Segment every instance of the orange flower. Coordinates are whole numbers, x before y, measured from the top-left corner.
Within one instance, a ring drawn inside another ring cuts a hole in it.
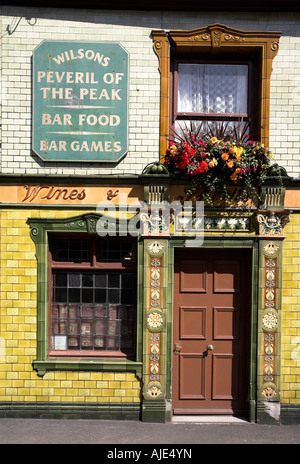
[[[222,153],[222,155],[221,156],[224,161],[227,161],[229,157],[228,153]]]
[[[230,160],[227,162],[227,166],[230,168],[233,168],[234,164],[232,160]]]
[[[230,176],[233,181],[236,182],[239,177],[240,180],[241,176],[239,176],[239,175],[241,171],[241,169],[240,168],[236,168],[235,172]]]
[[[236,160],[239,161],[241,160],[241,156],[243,151],[243,148],[241,147],[237,148],[236,148],[234,152],[235,154]]]

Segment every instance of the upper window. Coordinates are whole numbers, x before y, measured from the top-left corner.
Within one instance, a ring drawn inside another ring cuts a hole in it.
[[[161,81],[160,123],[160,158],[163,163],[170,138],[174,137],[174,130],[188,123],[212,125],[221,120],[226,120],[235,125],[238,120],[246,121],[251,120],[250,134],[269,147],[269,122],[270,78],[272,70],[272,61],[278,50],[281,33],[272,31],[243,31],[220,24],[213,24],[208,26],[192,30],[153,30],[154,49],[158,56]]]
[[[76,238],[55,236],[50,242],[51,284],[50,331],[50,355],[100,355],[133,358],[135,354],[136,298],[136,279],[135,250],[134,243],[129,240],[114,240],[95,237],[84,237]]]
[[[248,96],[254,93],[250,86],[253,81],[253,64],[249,62],[234,63],[218,62],[213,61],[209,62],[191,62],[175,60],[173,75],[173,97],[171,117],[171,130],[179,135],[186,128],[195,130],[201,125],[202,131],[207,132],[209,128],[214,129],[218,123],[226,124],[228,129],[232,126],[242,126],[250,122],[254,117],[255,100],[258,101],[258,95],[252,99]]]

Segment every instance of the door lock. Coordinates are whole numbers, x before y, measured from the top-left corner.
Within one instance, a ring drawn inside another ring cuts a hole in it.
[[[174,352],[175,354],[179,354],[182,349],[182,346],[177,343],[175,343],[175,347]]]
[[[213,345],[210,344],[206,346],[206,347],[208,351],[212,351],[213,349]]]

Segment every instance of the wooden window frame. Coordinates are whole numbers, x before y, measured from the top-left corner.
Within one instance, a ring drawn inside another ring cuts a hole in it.
[[[121,372],[131,372],[140,377],[142,373],[142,325],[141,272],[137,272],[137,312],[136,335],[136,355],[135,359],[102,356],[83,357],[79,356],[59,357],[49,357],[49,289],[50,285],[49,278],[49,236],[54,233],[61,234],[70,233],[74,236],[83,234],[96,235],[96,225],[98,220],[102,218],[102,214],[90,213],[85,213],[77,216],[68,216],[64,218],[30,218],[26,221],[30,228],[30,235],[36,247],[37,271],[37,325],[36,358],[32,363],[33,369],[37,371],[37,375],[42,377],[49,371],[76,371]],[[118,237],[122,231],[122,238],[127,228],[117,218],[116,224]],[[143,252],[143,242],[138,239],[136,244],[137,250],[136,263]]]
[[[187,119],[201,121],[216,121],[220,120],[229,122],[230,121],[239,121],[250,122],[251,130],[250,129],[251,138],[257,137],[257,118],[258,108],[254,96],[254,89],[259,80],[257,65],[257,56],[236,58],[230,55],[230,56],[221,57],[217,60],[212,61],[206,58],[196,60],[194,55],[191,55],[190,60],[185,56],[184,58],[176,57],[171,61],[170,86],[171,95],[170,100],[170,121],[171,139],[174,132],[175,120]],[[247,96],[247,113],[195,113],[178,112],[177,108],[178,102],[178,64],[205,64],[228,65],[246,65],[248,69]]]
[[[270,91],[270,78],[272,70],[272,62],[278,50],[281,32],[267,31],[244,31],[228,27],[221,24],[214,24],[209,26],[188,31],[180,30],[172,30],[168,32],[161,30],[153,30],[152,35],[154,46],[154,50],[158,57],[160,74],[161,88],[160,113],[160,160],[163,162],[170,137],[170,110],[171,88],[170,74],[171,70],[171,60],[176,56],[199,56],[203,57],[220,53],[224,56],[228,54],[242,54],[256,53],[259,63],[259,100],[258,104],[259,110],[259,139],[267,148],[269,144]]]
[[[51,347],[52,331],[52,308],[53,298],[52,294],[53,286],[53,271],[97,271],[137,272],[136,262],[135,258],[136,254],[136,244],[132,239],[116,237],[103,238],[102,240],[130,242],[132,243],[134,259],[130,262],[125,263],[121,261],[99,261],[99,257],[97,251],[97,245],[96,241],[102,241],[98,235],[78,234],[50,234],[49,235],[49,341],[48,353],[49,358],[58,357],[96,357],[119,358],[127,358],[127,355],[121,351],[107,350],[75,350],[70,349],[64,350],[56,350]],[[88,240],[90,243],[90,258],[88,261],[76,262],[55,260],[56,244],[56,240]],[[137,341],[133,340],[134,344]]]

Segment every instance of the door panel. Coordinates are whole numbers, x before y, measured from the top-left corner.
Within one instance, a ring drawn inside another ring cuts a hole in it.
[[[221,261],[217,260],[219,261],[214,261],[214,293],[235,293],[240,291],[240,261],[231,260],[233,261],[225,260]]]
[[[247,324],[249,299],[248,294],[249,284],[248,280],[250,260],[247,250],[231,250],[186,249],[175,251],[174,298],[174,322],[173,329],[174,343],[173,370],[173,409],[175,414],[208,414],[219,413],[230,414],[244,412],[247,403],[248,367],[247,355],[248,351],[247,336],[249,331]]]
[[[213,338],[221,340],[237,340],[239,337],[239,309],[236,305],[236,307],[213,307]]]
[[[212,354],[212,398],[216,400],[237,400],[239,396],[238,385],[239,371],[238,373],[239,362],[238,357],[232,354]]]
[[[205,339],[206,333],[206,307],[190,307],[181,306],[179,310],[180,310],[180,319],[179,323],[180,339]]]
[[[180,399],[191,399],[195,400],[199,399],[201,400],[205,398],[205,359],[202,353],[191,353],[187,354],[180,354],[179,357],[180,381]],[[186,376],[192,371],[195,374],[191,377],[187,383],[185,380]]]
[[[180,292],[206,293],[206,276],[207,262],[200,260],[182,260],[181,264],[180,279]]]

